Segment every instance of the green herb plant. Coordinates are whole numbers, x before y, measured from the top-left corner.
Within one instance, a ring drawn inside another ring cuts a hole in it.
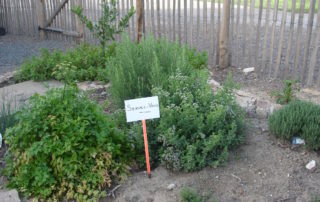
[[[110,188],[112,184],[125,179],[128,173],[129,156],[131,148],[126,136],[116,128],[112,120],[104,114],[100,106],[87,98],[85,94],[71,86],[66,86],[65,89],[52,89],[45,96],[35,95],[31,98],[28,105],[16,114],[17,123],[6,131],[4,138],[9,147],[6,157],[6,165],[4,173],[9,179],[9,188],[15,188],[25,196],[47,201],[59,201],[64,199],[82,201],[96,201],[105,194],[105,189]]]
[[[25,61],[22,65],[20,70],[14,75],[16,80],[23,81],[32,79],[33,80],[40,81],[52,79],[56,79],[62,81],[66,78],[70,79],[72,77],[72,81],[80,81],[93,80],[108,81],[107,72],[105,62],[113,55],[116,44],[114,43],[108,47],[105,56],[102,56],[102,49],[96,46],[90,45],[84,43],[71,50],[70,50],[65,53],[61,51],[56,50],[51,53],[47,49],[43,49],[39,57],[33,57]],[[66,75],[62,77],[61,74],[65,74],[68,71],[71,75]]]
[[[293,101],[279,110],[273,113],[269,118],[269,126],[271,133],[280,138],[285,139],[290,141],[294,136],[298,136],[304,139],[308,148],[316,150],[320,150],[320,105],[317,105],[310,102],[302,101],[296,100],[298,101]]]
[[[101,5],[103,12],[103,16],[98,20],[98,24],[95,24],[86,17],[83,13],[83,8],[79,6],[74,8],[72,8],[72,12],[74,12],[79,18],[83,24],[85,24],[88,29],[93,33],[95,37],[99,39],[101,47],[103,51],[103,55],[104,55],[106,47],[108,41],[114,41],[115,39],[115,35],[121,33],[127,28],[129,23],[129,19],[134,15],[134,9],[132,6],[129,11],[124,17],[119,20],[119,23],[117,23],[117,19],[119,15],[119,10],[118,12],[116,4],[117,0],[111,0],[108,4],[107,0],[102,0],[102,4]]]
[[[297,82],[298,81],[290,80],[285,80],[283,81],[284,87],[282,91],[276,91],[271,93],[271,96],[275,97],[278,104],[287,104],[293,100],[295,99],[294,90],[295,92],[294,86]]]
[[[156,41],[151,37],[147,37],[138,44],[131,42],[127,37],[117,45],[115,56],[107,62],[111,84],[111,90],[115,104],[121,109],[124,100],[129,99],[154,95],[159,97],[161,118],[148,121],[148,133],[150,148],[151,162],[154,166],[160,163],[172,170],[178,170],[193,171],[201,169],[207,166],[216,166],[227,161],[228,151],[241,143],[244,120],[244,113],[236,103],[233,92],[233,85],[231,81],[225,83],[224,87],[214,95],[208,82],[209,73],[206,68],[198,68],[192,65],[200,63],[194,63],[189,60],[191,51],[186,47],[182,47],[175,43],[171,43],[167,40],[163,39]],[[128,129],[126,129],[124,112],[120,110],[114,117],[135,144],[136,159],[143,159],[144,150],[140,124],[130,124]]]

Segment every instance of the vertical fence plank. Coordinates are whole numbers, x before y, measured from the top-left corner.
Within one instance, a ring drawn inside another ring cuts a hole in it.
[[[160,4],[159,0],[155,1],[157,2],[157,28],[158,40],[161,36],[161,28],[160,25],[161,27],[160,22]]]
[[[266,69],[266,58],[267,52],[266,54],[267,50],[268,36],[268,30],[270,18],[271,1],[272,0],[268,0],[267,4],[266,19],[265,23],[264,38],[263,49],[262,60],[262,64],[261,75],[263,75],[265,73]]]
[[[255,14],[254,16],[255,8],[255,0],[251,0],[250,3],[250,9],[249,13],[250,17],[250,26],[249,30],[250,28],[249,35],[249,62],[248,60],[249,66],[250,66],[254,65],[252,63],[253,51],[252,53],[253,45],[253,40],[254,24],[254,20]],[[254,54],[256,54],[255,52]]]
[[[194,1],[192,0],[190,0],[190,26],[189,31],[190,29],[189,33],[190,31],[190,41],[189,43],[192,48],[193,46],[193,5]]]
[[[292,0],[291,18],[290,25],[290,31],[289,35],[287,51],[286,50],[285,64],[283,78],[286,78],[288,76],[290,69],[289,63],[289,59],[291,59],[291,52],[292,42],[294,31],[295,18],[296,8],[296,0]]]
[[[295,49],[295,53],[294,70],[294,75],[293,75],[295,79],[299,79],[300,78],[298,69],[299,65],[300,54],[301,38],[303,26],[303,20],[304,14],[305,0],[301,0],[300,9],[298,24],[296,45]]]
[[[209,57],[210,55],[209,59],[212,63],[213,64],[214,64],[214,60],[215,48],[214,44],[215,34],[215,28],[214,30],[215,24],[215,20],[214,16],[215,12],[215,0],[211,0],[211,5],[210,22],[210,46]]]
[[[26,30],[27,22],[26,23],[25,8],[25,4],[24,2],[26,1],[21,1],[19,2],[18,3],[19,6],[18,9],[19,7],[18,11],[21,15],[21,24],[22,24],[21,26],[23,31],[27,31],[29,30]]]
[[[313,84],[313,80],[316,73],[315,69],[317,61],[317,56],[319,47],[318,45],[320,41],[320,10],[318,7],[317,19],[317,23],[315,32],[315,36],[314,45],[310,61],[310,65],[308,75],[307,81],[307,85],[310,86]],[[318,74],[319,74],[318,83],[320,86],[320,68]],[[320,5],[320,1],[319,0],[318,6]]]
[[[38,22],[38,26],[43,27],[45,23],[45,6],[43,1],[37,1],[36,5],[37,7],[37,12]],[[43,39],[46,37],[45,33],[43,33],[45,32],[40,30],[40,38]]]
[[[134,15],[131,19],[131,33],[130,37],[133,41],[135,37],[135,19]],[[134,7],[134,3],[133,0],[130,0],[130,7]]]
[[[287,12],[287,8],[288,2],[284,0],[283,5],[282,19],[281,24],[280,37],[278,47],[278,53],[276,65],[275,70],[274,76],[276,79],[279,75],[279,71],[281,62],[282,52],[283,40],[284,30],[286,26]]]
[[[179,44],[181,44],[182,37],[181,30],[182,32],[181,28],[182,30],[181,25],[181,0],[178,0],[178,32]]]
[[[241,1],[239,0],[237,0],[237,8],[236,25],[236,46],[235,50],[236,58],[236,66],[238,69],[239,65],[239,58],[240,53],[239,49],[240,39],[240,6]]]
[[[246,53],[247,37],[247,16],[248,4],[248,0],[244,0],[243,18],[242,25],[242,59],[240,63],[241,64],[243,64],[239,67],[243,67],[245,60]]]
[[[197,39],[196,37],[197,46],[199,49],[200,40],[200,36],[199,38],[200,34],[200,0],[197,0],[197,29],[196,27],[197,31],[196,33]]]
[[[269,60],[269,79],[272,74],[272,73],[273,67],[272,69],[273,61],[274,44],[275,35],[276,23],[277,23],[278,13],[279,0],[275,0],[275,2],[273,14],[273,23],[272,27],[271,40]]]
[[[207,0],[206,0],[204,1],[203,2],[203,44],[202,42],[203,47],[203,51],[206,51],[207,49],[206,44],[207,46]]]
[[[305,44],[305,48],[303,56],[302,70],[302,74],[301,81],[304,83],[307,72],[307,62],[309,55],[309,51],[311,40],[313,25],[314,18],[315,6],[316,1],[314,0],[310,0],[309,14],[308,23],[306,40]]]
[[[146,35],[149,35],[150,34],[152,29],[151,28],[150,14],[150,10],[149,7],[150,9],[150,4],[149,0],[146,0],[145,9],[145,13],[144,17],[145,17],[144,21],[146,21],[147,30],[146,33],[147,31]]]
[[[218,45],[220,40],[220,36],[221,22],[221,5],[220,0],[218,0],[218,18],[217,33],[217,37],[216,44]],[[217,48],[216,57],[216,65],[219,65],[219,58],[220,52],[219,48]]]
[[[168,35],[166,33],[166,17],[165,10],[166,12],[165,5],[166,0],[162,0],[162,20],[163,28],[162,32],[164,36]]]
[[[188,12],[187,7],[187,0],[184,0],[184,43],[187,44],[188,40],[188,23],[187,25],[188,21],[188,19],[187,10]]]
[[[167,3],[167,9],[168,17],[167,15],[168,21],[168,38],[169,40],[173,39],[171,37],[172,34],[171,33],[171,7],[170,3],[171,5],[171,0],[168,0]]]
[[[173,40],[176,41],[176,0],[173,0]]]
[[[231,0],[230,16],[231,20],[230,30],[229,35],[229,39],[228,46],[229,44],[228,50],[229,48],[228,55],[229,60],[228,58],[228,60],[230,64],[229,63],[230,67],[233,63],[232,61],[233,49],[234,35],[233,31],[234,33],[234,6],[235,2],[234,1],[236,0]]]
[[[260,41],[260,37],[261,23],[263,11],[263,0],[260,0],[259,5],[259,11],[258,22],[257,31],[256,40],[255,45],[256,43],[255,50],[255,60],[254,65],[255,63],[255,68],[258,68],[258,60],[260,49],[259,51]]]

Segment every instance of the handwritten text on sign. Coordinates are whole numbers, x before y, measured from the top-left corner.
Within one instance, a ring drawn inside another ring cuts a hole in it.
[[[159,104],[158,97],[159,96],[155,96],[153,97],[143,98],[130,100],[126,100],[125,103],[125,107],[127,122],[131,122],[143,120],[158,118],[160,118]]]

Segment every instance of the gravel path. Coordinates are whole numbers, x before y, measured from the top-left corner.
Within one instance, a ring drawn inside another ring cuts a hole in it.
[[[24,36],[6,35],[4,36],[0,36],[0,74],[14,70],[21,65],[24,60],[33,56],[34,55],[39,55],[41,49],[46,48],[50,50],[56,49],[65,50],[73,46],[71,44],[66,42],[53,40],[41,40],[30,37]]]

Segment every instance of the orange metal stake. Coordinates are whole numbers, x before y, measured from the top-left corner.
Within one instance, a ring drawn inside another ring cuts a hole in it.
[[[143,132],[144,137],[145,151],[146,159],[147,169],[148,177],[151,178],[151,174],[150,167],[149,158],[148,143],[147,137],[146,122],[145,120],[142,120]]]

